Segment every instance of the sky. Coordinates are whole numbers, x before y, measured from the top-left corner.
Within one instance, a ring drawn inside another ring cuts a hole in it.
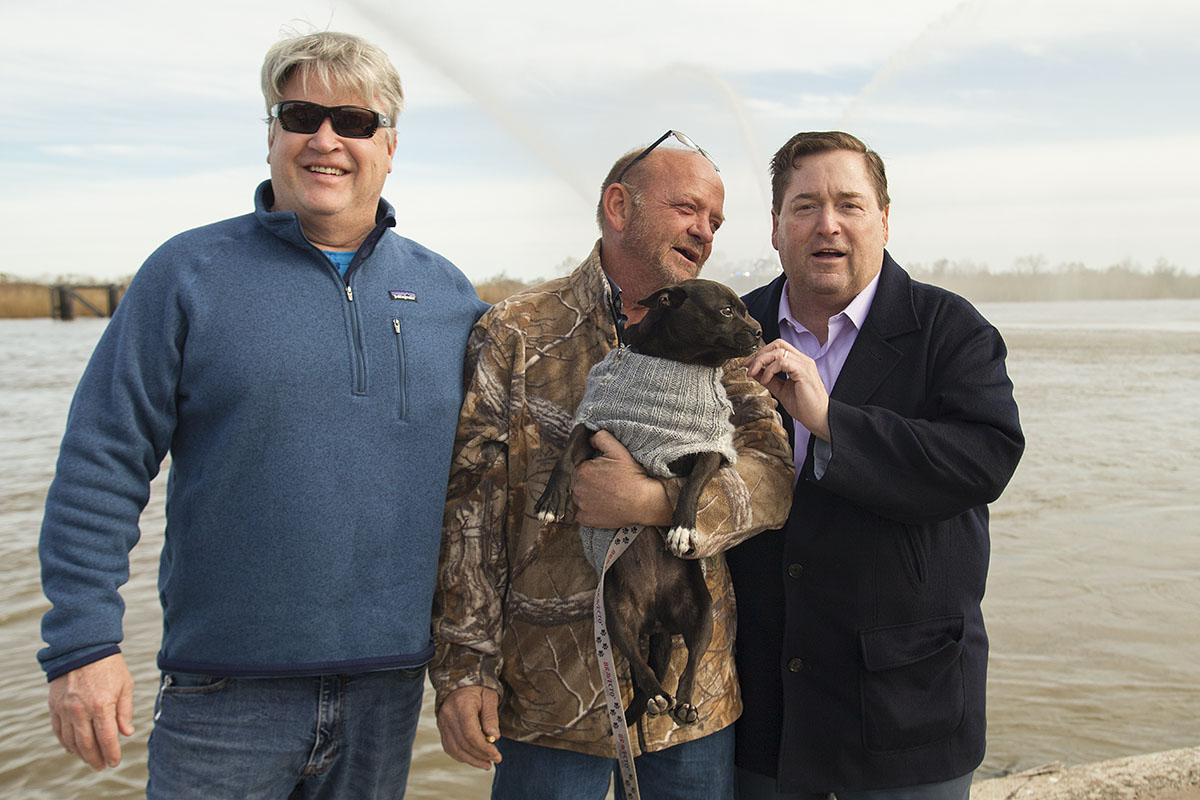
[[[885,159],[891,197],[889,252],[902,264],[930,265],[942,259],[999,271],[1072,262],[1099,269],[1122,262],[1200,272],[1200,4],[1190,0],[862,0],[854,4],[789,0],[649,0],[578,4],[541,0],[415,2],[411,0],[77,2],[0,0],[5,42],[0,51],[0,170],[0,221],[8,244],[1,272],[15,279],[116,281],[131,274],[161,242],[180,231],[251,211],[254,186],[269,176],[259,70],[266,49],[289,31],[342,30],[365,36],[387,51],[405,83],[406,107],[398,122],[398,148],[383,195],[397,208],[397,231],[449,257],[475,282],[503,275],[528,281],[562,274],[588,254],[598,234],[594,213],[600,182],[615,158],[673,128],[684,132],[713,155],[726,185],[725,218],[706,275],[778,264],[770,242],[769,159],[796,131],[841,129],[859,136]]]

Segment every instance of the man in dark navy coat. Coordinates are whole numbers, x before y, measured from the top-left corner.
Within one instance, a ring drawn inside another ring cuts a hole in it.
[[[989,555],[988,504],[998,497],[1015,470],[1024,446],[1000,334],[965,299],[914,280],[887,254],[889,201],[884,166],[878,155],[848,133],[798,133],[772,159],[772,239],[785,273],[744,298],[769,343],[747,363],[748,372],[774,393],[793,438],[798,475],[791,513],[785,528],[761,534],[727,553],[738,604],[737,663],[746,707],[737,727],[738,799],[838,796],[838,800],[963,800],[984,754],[987,641],[981,610]]]

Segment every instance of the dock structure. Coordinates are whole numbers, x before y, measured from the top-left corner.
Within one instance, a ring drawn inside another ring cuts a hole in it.
[[[87,316],[104,317],[112,317],[123,293],[124,287],[117,284],[80,285],[76,284],[57,284],[50,287],[51,317],[62,320],[74,320],[77,314],[77,308],[81,307],[88,312]]]

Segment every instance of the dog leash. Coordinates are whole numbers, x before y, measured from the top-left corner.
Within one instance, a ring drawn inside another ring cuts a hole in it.
[[[596,647],[612,730],[616,746],[626,800],[640,800],[632,749],[620,695],[618,678],[606,621],[603,598],[605,575],[609,567],[643,530],[642,526],[629,526],[618,529],[607,551],[594,601],[594,626]]]

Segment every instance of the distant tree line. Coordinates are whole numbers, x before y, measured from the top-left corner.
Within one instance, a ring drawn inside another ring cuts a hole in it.
[[[1016,301],[1155,299],[1164,298],[1200,298],[1200,277],[1160,258],[1150,269],[1129,258],[1101,269],[1087,267],[1082,262],[1063,262],[1052,268],[1042,255],[1030,255],[1018,259],[1010,270],[992,272],[987,265],[971,261],[938,260],[929,265],[907,262],[903,266],[916,280],[941,286],[976,302]],[[743,294],[770,281],[780,273],[777,259],[765,258],[732,264],[713,261],[705,270],[704,276],[725,283]],[[495,302],[527,287],[541,283],[542,279],[525,281],[502,274],[475,285],[483,300]],[[577,262],[567,258],[552,270],[554,276],[566,274]]]
[[[1031,255],[1017,259],[1011,269],[993,272],[987,265],[971,261],[938,260],[930,264],[905,262],[905,269],[917,280],[938,285],[962,295],[975,302],[1011,301],[1200,298],[1200,274],[1190,273],[1162,258],[1149,268],[1129,258],[1101,269],[1090,268],[1079,262],[1063,262],[1051,268],[1043,255]],[[778,260],[771,257],[732,263],[712,260],[703,276],[723,282],[743,294],[772,280],[780,271]],[[524,280],[502,273],[475,284],[480,297],[491,304],[542,281],[546,278]],[[25,282],[14,276],[0,273],[0,295],[15,294],[19,286],[27,291],[42,285]],[[566,275],[578,264],[578,259],[566,258],[546,271],[550,278]],[[22,316],[26,314],[0,313],[0,316]]]
[[[1079,262],[1065,262],[1051,268],[1043,256],[1027,256],[1017,260],[1012,271],[992,272],[985,266],[969,262],[951,262],[943,258],[928,266],[921,264],[906,264],[906,268],[915,279],[942,286],[977,302],[1002,301],[1154,299],[1200,297],[1200,275],[1190,273],[1160,258],[1149,270],[1129,258],[1099,270],[1090,268]]]

